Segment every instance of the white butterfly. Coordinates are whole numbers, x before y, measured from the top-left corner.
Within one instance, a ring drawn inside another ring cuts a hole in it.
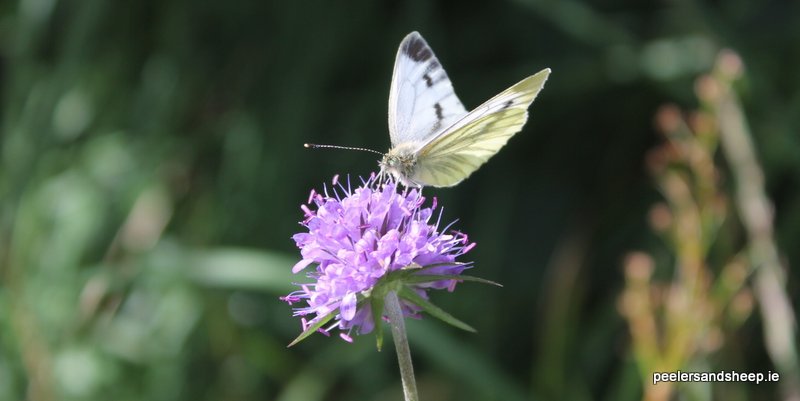
[[[545,69],[517,83],[468,113],[458,98],[446,73],[431,49],[418,32],[412,32],[403,39],[397,53],[389,99],[389,128],[392,147],[380,162],[381,174],[391,174],[406,186],[427,186],[444,187],[456,185],[475,171],[506,144],[509,138],[519,131],[527,120],[527,109],[542,88],[550,73],[550,69]]]

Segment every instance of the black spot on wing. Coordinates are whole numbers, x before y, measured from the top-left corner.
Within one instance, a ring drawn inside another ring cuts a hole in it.
[[[410,39],[406,44],[403,50],[405,54],[413,60],[419,62],[423,62],[428,60],[433,57],[433,53],[426,43],[421,37],[417,36]]]
[[[434,106],[435,112],[438,120],[443,120],[443,110],[442,106],[438,103],[435,103]]]
[[[501,110],[504,110],[509,108],[514,103],[513,100],[508,100],[502,105]]]
[[[425,82],[427,87],[432,87],[434,83],[432,79],[429,74],[428,75],[427,73],[423,75],[423,78]]]
[[[442,128],[442,122],[444,119],[442,106],[438,102],[434,104],[434,109],[437,120],[436,121],[430,129],[430,133],[437,132]]]

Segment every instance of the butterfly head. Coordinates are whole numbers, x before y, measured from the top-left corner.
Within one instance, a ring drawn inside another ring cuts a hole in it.
[[[396,180],[401,182],[405,186],[421,187],[423,185],[413,179],[417,162],[416,154],[401,147],[395,147],[385,154],[379,164],[382,173],[387,173],[392,175]]]

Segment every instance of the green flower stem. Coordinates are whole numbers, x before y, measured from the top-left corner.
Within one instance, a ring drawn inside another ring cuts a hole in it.
[[[398,358],[404,394],[405,401],[419,401],[417,391],[408,341],[405,328],[403,315],[398,297],[396,291],[389,291],[386,296],[385,301],[385,311],[387,314],[391,325],[392,335]]]

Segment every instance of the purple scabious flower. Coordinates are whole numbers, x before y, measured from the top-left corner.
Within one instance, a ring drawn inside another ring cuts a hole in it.
[[[293,239],[301,252],[302,260],[293,267],[293,273],[298,273],[311,265],[317,265],[306,275],[314,282],[299,285],[300,289],[280,299],[292,304],[303,302],[303,306],[294,308],[294,316],[302,316],[304,332],[314,327],[326,334],[337,327],[343,339],[351,341],[350,334],[365,334],[371,332],[382,313],[382,299],[374,301],[389,289],[402,289],[406,292],[399,292],[404,315],[410,317],[418,317],[420,311],[427,308],[427,289],[454,289],[459,275],[472,264],[456,262],[456,258],[474,247],[465,234],[449,229],[450,225],[439,231],[441,208],[434,222],[432,218],[436,210],[436,199],[430,207],[423,207],[425,200],[418,189],[399,189],[394,181],[381,182],[374,175],[357,188],[351,189],[349,179],[346,187],[334,177],[331,194],[326,187],[323,195],[312,190],[307,205],[301,205],[306,219],[300,223],[309,231],[293,235]],[[334,320],[326,328],[321,325]]]

